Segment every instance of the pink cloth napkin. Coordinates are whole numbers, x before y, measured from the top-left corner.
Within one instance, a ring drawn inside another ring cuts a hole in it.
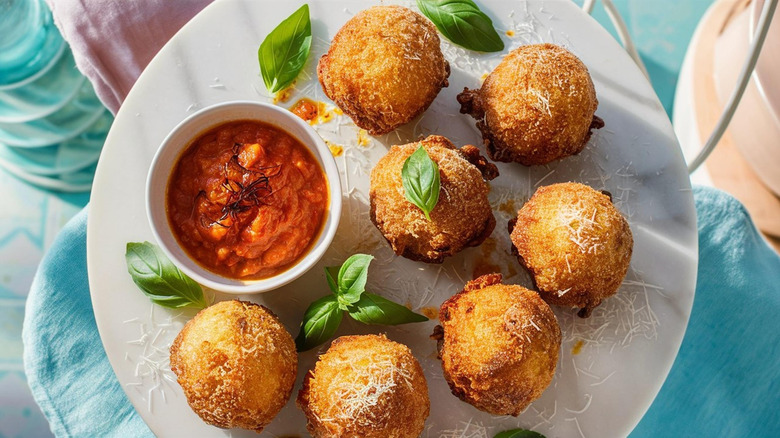
[[[173,35],[213,0],[45,0],[53,13],[54,21],[71,48],[78,68],[91,82],[104,105],[115,114],[139,76],[150,61]]]

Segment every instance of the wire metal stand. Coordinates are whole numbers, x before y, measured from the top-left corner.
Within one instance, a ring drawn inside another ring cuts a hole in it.
[[[719,118],[716,126],[701,150],[688,165],[689,174],[694,172],[710,155],[724,134],[743,96],[749,82],[762,48],[779,0],[768,0],[764,3],[747,59],[740,73],[736,86],[732,92],[722,113]],[[635,61],[645,76],[649,78],[647,71],[631,38],[624,20],[611,0],[601,0],[606,12],[616,29],[621,42],[631,58]],[[582,7],[586,13],[591,14],[597,0],[585,0]]]

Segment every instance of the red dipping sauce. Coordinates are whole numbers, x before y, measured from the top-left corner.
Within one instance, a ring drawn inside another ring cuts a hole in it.
[[[244,279],[261,279],[274,276],[286,270],[303,258],[316,241],[325,223],[329,197],[329,190],[325,175],[319,163],[306,146],[280,128],[257,121],[244,120],[220,125],[199,136],[180,156],[168,183],[166,198],[167,215],[173,233],[188,255],[206,269],[229,278]]]

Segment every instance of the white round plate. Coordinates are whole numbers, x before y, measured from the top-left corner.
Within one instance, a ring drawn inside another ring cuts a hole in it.
[[[500,60],[502,54],[479,54],[441,43],[452,70],[449,87],[443,90],[423,116],[394,132],[359,145],[359,131],[344,115],[315,127],[324,138],[345,148],[336,161],[342,176],[344,207],[337,237],[319,265],[298,280],[274,292],[244,297],[270,307],[295,336],[305,308],[312,300],[328,293],[323,266],[336,265],[356,251],[376,255],[369,272],[368,289],[420,310],[437,307],[470,279],[476,263],[493,265],[504,274],[505,282],[530,285],[529,278],[510,253],[506,222],[539,185],[572,180],[610,191],[631,225],[636,243],[630,271],[619,293],[596,309],[590,319],[578,319],[570,309],[555,309],[563,332],[561,359],[552,386],[519,417],[493,417],[451,396],[436,356],[436,343],[428,337],[437,321],[397,327],[368,327],[345,318],[337,335],[385,331],[390,339],[408,344],[425,369],[432,403],[424,436],[487,436],[514,427],[532,428],[550,437],[614,437],[627,435],[641,418],[662,385],[680,346],[693,302],[697,261],[697,239],[695,211],[687,173],[671,124],[647,80],[608,33],[569,1],[534,2],[483,0],[479,5],[492,17],[506,44],[505,53],[521,44],[551,42],[570,48],[590,68],[600,103],[597,113],[607,124],[597,131],[582,154],[547,166],[527,168],[517,164],[499,164],[501,175],[491,183],[491,199],[498,223],[489,241],[445,261],[443,265],[428,265],[395,257],[368,217],[368,175],[373,165],[393,144],[409,142],[421,135],[442,134],[458,145],[482,143],[472,119],[459,113],[455,96],[466,86],[473,88]],[[107,139],[94,184],[88,228],[88,272],[96,320],[109,359],[124,390],[140,415],[158,436],[256,436],[253,432],[221,429],[203,423],[189,407],[168,365],[169,345],[193,312],[169,311],[151,304],[129,278],[124,259],[126,242],[153,240],[144,209],[145,176],[155,151],[170,130],[195,109],[230,100],[270,101],[259,75],[257,48],[267,33],[301,5],[297,2],[222,0],[212,4],[185,26],[160,52],[143,73],[122,106]],[[310,1],[314,40],[309,61],[287,106],[303,96],[328,102],[316,80],[316,64],[335,32],[356,12],[378,2],[352,1]],[[306,436],[304,415],[293,404],[303,375],[314,365],[318,351],[300,354],[298,382],[290,401],[265,432],[268,436]]]

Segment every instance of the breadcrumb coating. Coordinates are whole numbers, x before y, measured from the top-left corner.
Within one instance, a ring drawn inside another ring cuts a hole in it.
[[[439,352],[445,377],[454,395],[478,409],[496,415],[520,415],[530,403],[539,397],[552,381],[557,364],[561,341],[561,331],[553,312],[537,293],[517,285],[502,285],[501,274],[488,274],[467,283],[463,290],[443,303],[440,310],[440,323],[431,336],[439,341]]]
[[[360,336],[344,336],[334,340],[327,352],[320,357],[313,370],[306,375],[297,403],[308,419],[307,428],[314,437],[417,438],[423,430],[430,408],[427,384],[421,367],[407,346],[389,340],[383,335],[364,335]]]
[[[549,43],[522,46],[510,52],[486,78],[481,89],[471,90],[466,88],[458,97],[462,113],[470,114],[476,119],[491,159],[504,162],[518,162],[527,166],[544,164],[581,152],[591,135],[591,129],[604,127],[603,121],[595,115],[598,104],[594,86],[587,68],[575,55],[563,48]]]
[[[225,428],[239,427],[260,432],[267,426],[289,400],[297,373],[297,352],[292,338],[273,313],[265,307],[249,302],[235,300],[219,302],[201,311],[187,323],[172,344],[170,358],[171,369],[176,375],[190,406],[206,423]]]
[[[360,127],[375,135],[387,133],[408,122],[427,109],[442,88],[448,86],[449,66],[440,49],[440,41],[435,26],[423,16],[407,8],[399,6],[375,6],[358,13],[345,24],[333,38],[329,51],[321,57],[318,66],[318,77],[326,95]]]
[[[532,274],[536,287],[547,303],[580,308],[580,316],[585,317],[606,298],[616,294],[629,268],[633,245],[632,234],[627,221],[611,201],[611,196],[579,183],[563,183],[540,187],[527,203],[518,212],[516,223],[510,222],[510,236],[520,261]]]
[[[430,136],[421,141],[393,147],[376,165],[371,173],[370,196],[370,217],[396,253],[410,259],[433,263],[441,263],[445,257],[453,255],[466,247],[480,245],[491,233],[495,226],[495,219],[487,197],[489,189],[486,179],[494,179],[498,174],[496,167],[485,159],[474,146],[466,145],[459,150],[447,139],[440,136]],[[402,180],[402,170],[405,160],[421,146],[439,166],[441,186],[438,203],[431,212],[429,221],[421,210],[405,198]]]

